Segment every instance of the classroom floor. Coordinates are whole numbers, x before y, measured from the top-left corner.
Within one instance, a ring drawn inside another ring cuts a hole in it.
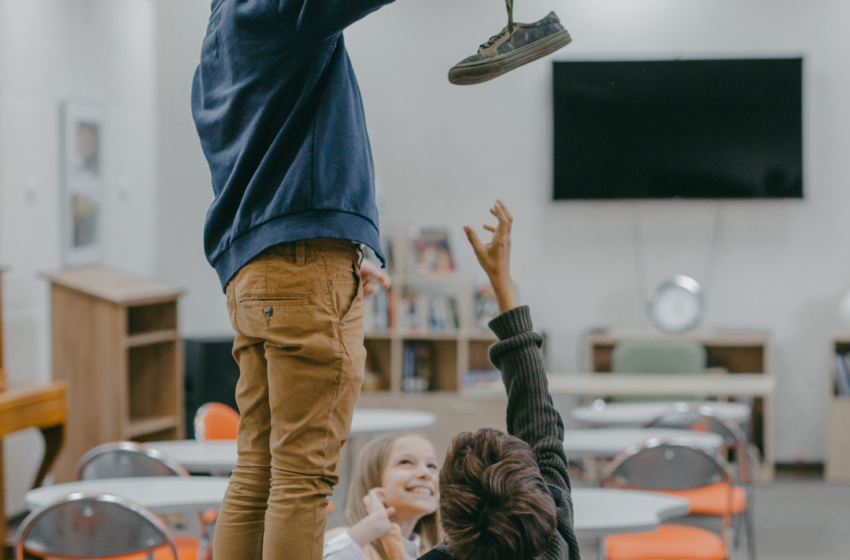
[[[850,485],[835,485],[816,480],[780,477],[773,485],[755,487],[755,516],[757,556],[760,560],[847,560],[850,556]],[[580,539],[581,556],[583,560],[598,560],[596,540]],[[740,551],[732,560],[746,559],[746,551]]]

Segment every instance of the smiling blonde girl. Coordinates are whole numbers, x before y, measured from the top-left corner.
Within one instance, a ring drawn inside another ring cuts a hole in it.
[[[324,560],[414,560],[426,552],[439,541],[437,512],[439,505],[439,468],[434,448],[428,440],[415,434],[396,432],[372,440],[360,451],[352,476],[346,511],[347,527],[335,529],[325,534]]]

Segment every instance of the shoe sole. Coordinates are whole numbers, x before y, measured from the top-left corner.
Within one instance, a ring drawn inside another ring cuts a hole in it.
[[[567,29],[554,34],[547,38],[517,50],[497,59],[491,59],[484,61],[478,61],[454,67],[449,71],[449,81],[456,85],[472,85],[482,83],[493,79],[514,69],[548,55],[567,45],[572,41]]]

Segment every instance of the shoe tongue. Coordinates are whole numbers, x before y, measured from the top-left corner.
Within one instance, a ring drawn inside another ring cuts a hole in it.
[[[559,20],[558,16],[556,15],[554,11],[551,11],[546,17],[550,19]]]

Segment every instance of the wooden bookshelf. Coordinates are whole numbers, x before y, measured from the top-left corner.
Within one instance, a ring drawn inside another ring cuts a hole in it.
[[[438,423],[426,433],[440,456],[444,455],[452,438],[460,431],[472,431],[485,427],[506,430],[506,396],[503,390],[476,391],[464,388],[464,378],[471,369],[496,369],[489,361],[487,350],[498,339],[491,331],[477,328],[473,278],[461,274],[449,273],[420,276],[408,273],[406,228],[392,227],[394,241],[391,272],[392,288],[388,294],[388,305],[394,309],[396,324],[386,330],[366,330],[367,371],[379,376],[381,391],[362,391],[357,407],[370,408],[401,408],[428,411],[437,415]],[[402,297],[406,290],[449,295],[456,303],[457,327],[434,331],[429,328],[409,328],[401,324]],[[427,391],[408,393],[403,390],[405,347],[411,344],[426,344],[431,349],[431,382]]]
[[[825,477],[827,481],[850,483],[850,396],[844,396],[838,395],[835,386],[836,367],[834,357],[836,353],[847,354],[850,350],[850,333],[836,334],[830,341],[829,354],[830,373],[828,385],[829,389],[828,399],[827,446],[827,452],[825,468]]]
[[[148,441],[183,438],[183,370],[182,349],[178,334],[177,300],[181,292],[169,286],[108,268],[97,267],[65,270],[44,275],[51,283],[52,311],[53,379],[67,381],[69,401],[66,447],[57,464],[56,477],[59,482],[70,480],[74,465],[86,451],[102,443],[123,440]]]

